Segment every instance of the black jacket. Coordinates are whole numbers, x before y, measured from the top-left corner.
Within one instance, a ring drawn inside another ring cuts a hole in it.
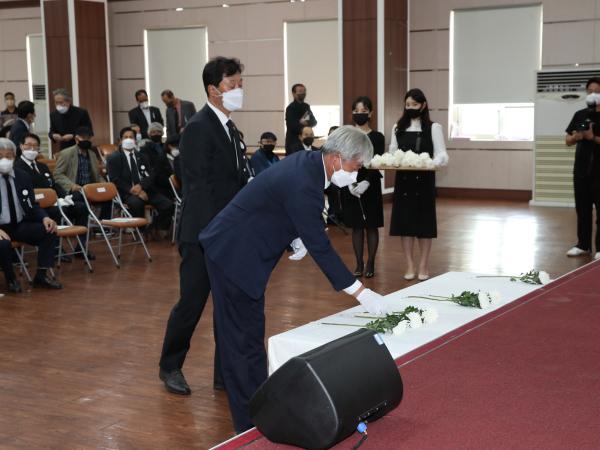
[[[63,197],[68,194],[61,186],[56,183],[47,165],[36,161],[36,166],[38,167],[39,173],[36,171],[19,156],[14,163],[14,167],[19,169],[28,174],[29,174],[32,184],[35,189],[42,188],[49,188],[54,189],[59,197]]]
[[[128,112],[129,120],[130,124],[135,124],[139,126],[141,134],[143,139],[148,139],[148,130],[149,124],[141,108],[139,106],[132,109]],[[150,106],[149,109],[151,122],[156,122],[160,123],[164,125],[163,117],[160,111],[157,107]]]
[[[233,145],[226,131],[216,115],[209,106],[205,105],[188,123],[180,141],[181,180],[183,189],[183,201],[182,212],[179,229],[179,242],[197,243],[199,234],[218,212],[222,210],[236,194],[247,182],[248,176],[241,151],[235,153]],[[237,156],[239,163],[239,170],[236,161]]]
[[[120,195],[124,201],[130,195],[130,191],[134,184],[131,171],[124,151],[120,149],[107,157],[107,171],[110,181],[116,185]],[[149,193],[153,192],[155,179],[149,163],[145,156],[136,151],[135,156],[140,178],[140,184],[143,190]]]
[[[29,130],[28,126],[21,120],[17,119],[10,129],[10,139],[15,145],[17,149],[17,155],[21,154],[20,146],[23,136],[27,134]]]
[[[15,177],[14,181],[17,197],[19,200],[24,214],[23,221],[34,222],[41,222],[47,215],[45,211],[37,204],[35,199],[34,188],[31,182],[29,175],[25,172],[17,168],[14,169]],[[0,213],[2,206],[2,199],[0,199]]]
[[[287,106],[285,111],[286,133],[286,139],[285,144],[286,150],[293,144],[300,141],[298,137],[302,126],[299,121],[308,111],[309,115],[308,126],[313,127],[318,123],[312,112],[308,103],[300,103],[294,100]]]
[[[155,178],[155,187],[163,193],[172,196],[172,190],[169,182],[169,178],[173,171],[165,152],[162,144],[151,142],[149,142],[140,149],[140,153],[145,156],[150,165],[150,169]]]
[[[50,113],[50,124],[49,137],[52,141],[52,135],[56,133],[61,135],[70,134],[74,134],[78,127],[88,127],[93,133],[93,129],[90,117],[87,110],[73,105],[68,110],[64,115],[55,110]],[[74,138],[70,141],[64,141],[60,142],[60,150],[76,145]]]
[[[286,156],[288,156],[294,153],[301,151],[307,151],[299,140],[296,140],[298,141],[292,143],[288,149],[286,146]],[[319,149],[311,145],[311,151],[319,150]]]
[[[175,116],[176,114],[176,108],[168,107],[166,111],[167,138],[180,134],[180,130]],[[183,116],[181,121],[184,128],[194,115],[196,112],[195,106],[191,101],[180,100],[181,104],[181,113]]]

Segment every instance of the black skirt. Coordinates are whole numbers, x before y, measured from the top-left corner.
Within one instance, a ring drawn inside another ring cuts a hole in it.
[[[379,171],[375,170],[361,169],[357,181],[367,180],[370,184],[367,190],[359,198],[351,194],[347,186],[341,190],[342,215],[344,224],[348,227],[353,228],[376,228],[383,227],[383,204],[381,184],[381,175]]]
[[[390,230],[390,236],[410,236],[420,238],[437,238],[435,173],[426,171],[397,171],[396,174]]]

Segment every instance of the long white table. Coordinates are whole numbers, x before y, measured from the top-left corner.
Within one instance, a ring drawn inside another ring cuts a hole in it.
[[[432,307],[438,311],[439,317],[436,322],[417,329],[407,329],[403,335],[397,336],[390,334],[383,335],[383,339],[393,358],[395,359],[441,336],[509,303],[540,287],[520,282],[513,282],[508,278],[477,278],[477,273],[449,272],[440,276],[415,284],[386,296],[392,311],[399,311],[410,305],[425,309]],[[347,326],[326,325],[322,322],[363,325],[371,319],[358,318],[354,315],[366,312],[360,305],[352,308],[271,337],[268,341],[268,357],[270,374],[280,367],[291,358],[356,331],[359,327]],[[486,309],[465,307],[448,302],[405,298],[409,296],[432,295],[448,296],[460,293],[465,290],[486,292],[497,291],[502,294],[502,301],[496,305],[491,305]]]

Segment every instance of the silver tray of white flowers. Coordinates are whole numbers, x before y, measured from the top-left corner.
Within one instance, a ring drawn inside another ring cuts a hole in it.
[[[435,171],[437,167],[436,166],[428,153],[415,154],[411,149],[405,152],[401,150],[397,150],[393,152],[387,152],[382,155],[375,155],[372,159],[368,167],[369,169],[386,170],[407,170],[430,171]]]

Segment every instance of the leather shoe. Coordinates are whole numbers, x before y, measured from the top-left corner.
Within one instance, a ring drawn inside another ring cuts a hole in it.
[[[95,255],[91,252],[89,250],[87,253],[88,260],[90,260],[91,261],[96,259]],[[78,259],[84,260],[84,257],[82,253],[80,252],[81,253],[76,253],[75,256]]]
[[[43,276],[36,276],[33,281],[33,286],[42,288],[51,289],[62,289],[63,285],[56,280],[49,277],[47,275]]]
[[[16,293],[20,293],[22,292],[22,288],[18,280],[14,279],[7,282],[7,288],[9,292]]]
[[[180,395],[191,395],[191,390],[185,379],[181,370],[177,369],[168,372],[160,368],[159,374],[159,378],[164,382],[165,387],[168,392]]]
[[[225,391],[226,389],[224,383],[215,381],[214,383],[213,381],[213,389],[219,391]]]

